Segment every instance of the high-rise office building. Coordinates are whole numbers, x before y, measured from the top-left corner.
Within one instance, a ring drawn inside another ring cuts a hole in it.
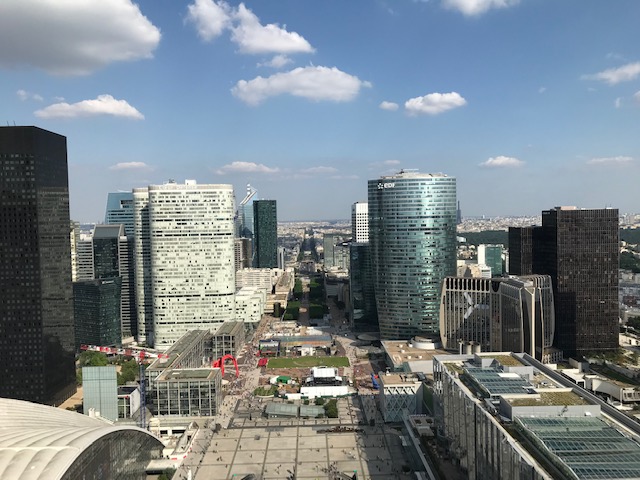
[[[342,235],[332,234],[327,233],[323,235],[323,262],[325,270],[327,270],[335,266],[336,266],[336,258],[335,257],[336,245],[340,244],[344,241]]]
[[[112,346],[122,346],[121,313],[121,277],[102,278],[93,280],[83,280],[73,283],[76,350],[79,351],[82,344]]]
[[[402,171],[395,175],[368,181],[369,231],[375,292],[380,333],[383,339],[407,339],[416,334],[435,335],[439,334],[439,310],[441,285],[445,277],[456,275],[456,179],[443,174],[426,174]]]
[[[350,243],[350,265],[349,272],[350,282],[349,289],[350,299],[349,303],[350,311],[350,321],[353,327],[357,329],[375,329],[378,325],[374,289],[374,285],[373,270],[371,262],[370,247],[369,243]]]
[[[144,344],[154,345],[153,333],[153,301],[151,279],[151,256],[150,252],[151,240],[149,225],[149,188],[133,188],[134,206],[134,249],[133,247],[136,312],[138,327],[138,341]]]
[[[524,352],[546,363],[557,360],[556,351],[552,348],[555,328],[555,316],[551,278],[547,275],[532,275],[532,276],[488,278],[450,277],[446,278],[443,284],[440,317],[440,330],[443,347],[447,349],[458,349],[461,342],[479,344],[482,350]]]
[[[132,237],[134,233],[133,203],[134,201],[132,192],[113,192],[108,194],[104,223],[109,225],[114,224],[124,224],[125,235]]]
[[[498,245],[480,244],[477,251],[478,255],[478,264],[487,266],[491,268],[491,276],[496,277],[503,275],[503,264],[502,257],[503,245]]]
[[[234,240],[234,213],[233,190],[231,185],[199,185],[194,181],[188,180],[183,184],[170,183],[134,190],[134,216],[136,227],[136,282],[143,282],[136,287],[139,294],[142,289],[143,299],[138,298],[139,311],[145,314],[145,335],[149,343],[149,313],[144,303],[151,301],[153,343],[156,348],[165,349],[171,346],[187,331],[202,329],[216,330],[224,321],[235,319],[234,301],[235,285]],[[137,238],[138,229],[143,233],[146,228],[148,234]],[[145,208],[148,213],[148,222],[145,226]]]
[[[19,399],[57,405],[76,392],[74,353],[74,331],[71,262],[69,229],[70,225],[66,137],[35,127],[0,127],[0,297],[0,397]]]
[[[358,243],[368,243],[369,239],[368,202],[357,202],[352,205],[351,214],[352,236],[352,241]]]
[[[579,209],[575,207],[557,207],[542,213],[542,226],[529,228],[527,232],[520,231],[520,236],[510,231],[510,242],[513,237],[516,242],[513,249],[510,243],[510,265],[521,265],[524,270],[531,269],[534,273],[550,275],[553,284],[556,322],[555,346],[564,351],[565,355],[579,355],[596,351],[618,349],[618,286],[619,242],[618,209]],[[525,243],[521,239],[531,237],[531,259],[529,264],[527,249],[516,247]]]
[[[528,275],[532,274],[533,231],[533,227],[510,227],[508,233],[508,247],[509,254],[508,273],[514,275]]]
[[[254,243],[254,266],[257,268],[277,268],[277,206],[275,200],[253,200],[253,216],[254,228],[253,233]]]

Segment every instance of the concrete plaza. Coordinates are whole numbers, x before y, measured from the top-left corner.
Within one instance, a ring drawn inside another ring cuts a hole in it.
[[[221,430],[216,434],[208,430],[202,430],[196,439],[192,451],[174,478],[187,478],[189,467],[194,480],[214,479],[218,480],[237,479],[252,473],[259,479],[337,479],[336,473],[358,474],[357,478],[375,480],[413,478],[408,474],[400,473],[408,461],[405,457],[398,432],[382,424],[379,412],[370,410],[371,398],[362,402],[358,397],[342,398],[338,402],[339,418],[331,419],[277,418],[266,419],[261,414],[267,400],[260,401],[254,398],[243,399],[238,402],[228,428]],[[346,433],[321,432],[337,426],[341,426]],[[369,418],[375,419],[375,427],[368,424]]]

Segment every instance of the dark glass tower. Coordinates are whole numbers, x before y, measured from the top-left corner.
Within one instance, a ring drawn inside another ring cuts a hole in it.
[[[75,393],[74,332],[70,240],[70,228],[66,137],[35,127],[0,127],[0,396],[56,405]]]
[[[509,256],[508,273],[514,275],[532,275],[532,270],[533,227],[510,227],[508,233]]]
[[[76,340],[76,347],[79,351],[81,344],[109,346],[122,346],[122,341],[120,304],[121,306],[121,277],[113,277],[75,282],[73,286],[74,294],[74,309]]]
[[[253,200],[254,242],[254,266],[257,268],[277,268],[277,209],[275,200]]]
[[[513,265],[519,264],[522,269],[531,269],[533,273],[550,275],[553,283],[556,325],[555,336],[555,346],[569,356],[585,354],[589,352],[618,349],[618,276],[619,254],[619,225],[617,209],[578,209],[574,207],[557,207],[542,213],[542,226],[522,229],[519,236],[521,245],[525,244],[524,239],[531,235],[531,261],[526,260],[526,249],[518,246],[518,236],[513,237],[516,243],[512,246],[512,233],[510,229],[510,269],[514,256],[511,251],[518,252],[518,247],[523,252]]]

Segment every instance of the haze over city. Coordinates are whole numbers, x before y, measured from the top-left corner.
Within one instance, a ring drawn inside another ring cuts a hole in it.
[[[259,198],[277,198],[279,220],[347,218],[351,202],[367,199],[366,181],[404,168],[455,175],[464,215],[534,215],[554,205],[618,208],[621,213],[637,210],[638,147],[637,134],[640,115],[640,2],[625,0],[614,3],[591,0],[487,0],[268,2],[102,0],[87,8],[79,2],[52,0],[4,0],[0,9],[0,99],[6,125],[36,125],[68,137],[71,218],[89,223],[103,218],[107,192],[189,178],[202,183],[231,183],[241,200],[247,182],[257,187]]]

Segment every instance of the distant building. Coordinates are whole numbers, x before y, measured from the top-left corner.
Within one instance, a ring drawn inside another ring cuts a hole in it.
[[[528,275],[532,274],[533,263],[532,259],[533,251],[533,227],[509,227],[508,233],[509,253],[508,273],[514,275]]]
[[[368,202],[357,202],[352,205],[351,215],[352,237],[352,242],[363,243],[368,243],[369,239]]]
[[[133,237],[134,233],[134,224],[133,205],[134,203],[133,192],[129,191],[130,192],[116,192],[108,193],[104,224],[113,225],[123,224],[126,236]]]
[[[486,265],[491,268],[491,276],[498,277],[503,274],[503,266],[502,253],[504,248],[503,245],[496,245],[480,244],[478,247],[478,264]]]
[[[349,319],[353,327],[367,329],[372,329],[377,330],[378,323],[374,289],[373,267],[371,263],[370,245],[367,243],[351,243],[350,248],[350,268],[349,272],[350,278],[349,288],[350,296],[350,312]]]
[[[214,330],[224,322],[235,318],[234,302],[235,282],[233,204],[233,189],[231,185],[200,185],[191,179],[182,184],[171,183],[134,190],[134,215],[136,231],[136,274],[139,328],[149,343],[149,306],[152,306],[153,330],[153,345],[160,349],[167,349],[186,332],[204,328]]]
[[[66,137],[35,127],[0,127],[0,263],[0,393],[1,397],[58,405],[75,393],[75,354],[70,236],[70,226]]]
[[[285,258],[286,256],[285,254],[286,252],[284,247],[278,247],[277,252],[277,268],[283,270],[286,268],[286,262]]]
[[[275,200],[254,200],[253,205],[254,239],[254,266],[257,268],[277,268],[278,264],[277,251],[277,206]]]
[[[234,243],[235,265],[236,271],[239,270],[252,267],[252,252],[253,248],[251,240],[247,238],[235,238]]]
[[[439,314],[441,285],[444,277],[456,275],[456,179],[443,174],[425,174],[402,171],[398,174],[368,181],[369,234],[375,293],[381,339],[407,339],[417,334],[439,335]]]
[[[535,273],[551,275],[554,290],[556,325],[555,346],[569,355],[579,355],[596,351],[618,349],[618,280],[619,250],[618,209],[578,209],[574,207],[557,207],[542,213],[542,226],[519,230],[519,236],[516,231],[510,232],[510,241],[514,240],[513,250],[510,242],[510,264]],[[530,265],[528,258],[529,252],[523,239],[532,238]]]
[[[336,265],[335,258],[335,253],[336,245],[342,243],[344,239],[341,235],[333,234],[323,234],[323,244],[324,266],[325,270],[328,270]]]
[[[121,277],[115,277],[92,280],[82,280],[73,284],[75,331],[76,350],[79,351],[82,344],[111,346],[122,346],[121,315],[120,307],[121,301]]]

